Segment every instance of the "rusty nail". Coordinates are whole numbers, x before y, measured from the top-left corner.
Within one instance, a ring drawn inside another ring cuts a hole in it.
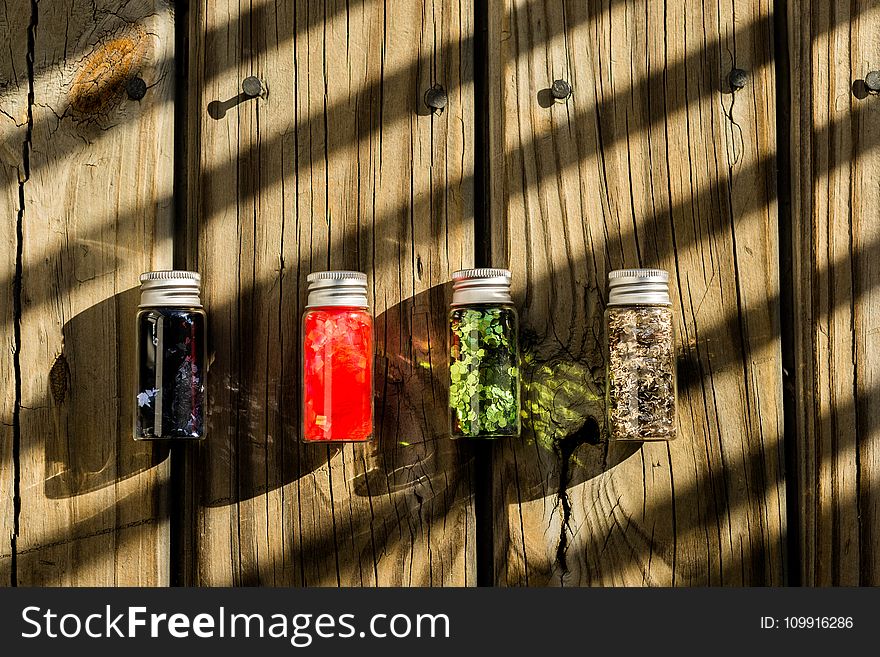
[[[424,101],[428,107],[438,113],[443,111],[448,102],[448,97],[446,92],[441,85],[437,85],[427,90],[425,94]]]
[[[242,82],[241,88],[244,94],[252,98],[260,96],[264,93],[264,87],[262,81],[255,76],[247,76]]]
[[[126,84],[126,93],[131,100],[140,100],[146,95],[147,86],[143,79],[139,77],[132,77]]]
[[[748,75],[745,70],[738,68],[733,68],[730,72],[728,79],[731,89],[736,90],[744,88],[748,79]]]
[[[880,92],[880,71],[870,71],[865,77],[864,81],[866,86],[869,91],[874,92]]]
[[[554,99],[561,100],[567,99],[572,93],[572,86],[565,80],[559,79],[554,81],[551,87],[551,94]]]

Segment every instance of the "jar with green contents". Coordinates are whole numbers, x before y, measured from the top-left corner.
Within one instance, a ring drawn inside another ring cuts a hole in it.
[[[520,380],[518,350],[518,318],[510,293],[511,272],[503,269],[483,268],[457,271],[453,275],[453,294],[450,316],[450,429],[452,438],[482,438],[489,439],[520,435]]]

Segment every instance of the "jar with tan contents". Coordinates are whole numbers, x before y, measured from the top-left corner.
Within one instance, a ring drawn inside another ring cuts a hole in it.
[[[609,434],[612,440],[627,441],[664,441],[676,438],[676,372],[674,316],[669,294],[668,272],[657,269],[626,269],[609,272],[609,295],[605,318],[607,346],[606,409]]]

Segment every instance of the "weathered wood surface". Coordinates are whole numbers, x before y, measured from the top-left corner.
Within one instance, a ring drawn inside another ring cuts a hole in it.
[[[0,212],[7,224],[0,242],[0,331],[0,583],[65,585],[168,584],[172,568],[182,584],[472,585],[476,582],[475,475],[470,445],[446,440],[446,306],[450,271],[471,264],[475,250],[473,119],[474,5],[438,1],[385,4],[377,0],[191,3],[187,139],[179,165],[189,167],[189,220],[179,217],[176,250],[203,273],[212,344],[210,441],[172,455],[181,466],[173,483],[163,451],[131,440],[132,341],[138,272],[172,264],[174,38],[171,7],[160,0],[51,3],[7,0],[0,14]],[[776,97],[773,52],[771,0],[735,0],[731,3],[492,0],[489,39],[493,264],[512,266],[522,320],[527,412],[523,439],[494,444],[495,580],[500,585],[780,584],[797,571],[805,584],[878,584],[876,406],[880,262],[873,210],[880,200],[880,175],[873,160],[880,109],[858,80],[880,64],[875,58],[876,1],[788,6],[791,91],[790,156],[794,336],[793,401],[796,472],[782,475],[782,382],[777,188]],[[299,444],[299,330],[307,272],[328,267],[364,269],[377,317],[377,442],[367,447],[315,447]],[[607,270],[637,264],[670,270],[680,341],[680,441],[637,449],[608,446],[603,437],[603,320]],[[435,83],[447,88],[451,100],[443,114],[429,115],[422,96]],[[263,99],[240,97],[240,80],[253,73],[268,85]],[[142,101],[128,99],[123,85],[136,74],[149,85]],[[556,78],[572,82],[573,97],[554,103],[548,89]],[[726,79],[734,65],[749,72],[746,86],[734,93]],[[787,563],[786,541],[797,533],[800,563]],[[174,537],[168,527],[170,496],[179,511]],[[799,510],[786,521],[787,495]]]
[[[781,382],[771,3],[766,0],[737,0],[731,3],[552,2],[499,0],[490,46],[500,50],[494,100],[493,161],[493,262],[512,266],[522,321],[526,415],[524,439],[499,444],[496,462],[496,580],[503,585],[770,585],[784,582],[785,495],[783,473]],[[608,270],[637,265],[669,269],[679,336],[679,440],[670,444],[647,444],[636,450],[613,449],[603,442],[603,314]],[[569,81],[575,91],[566,102],[553,102],[548,90],[555,78]],[[734,65],[750,72],[746,87],[732,94],[726,77]]]
[[[191,163],[196,173],[191,196],[191,264],[201,270],[212,335],[210,438],[190,459],[181,580],[188,583],[218,585],[468,585],[476,583],[471,461],[466,446],[446,441],[446,283],[454,269],[473,263],[471,44],[471,3],[411,2],[385,7],[380,1],[299,2],[209,2],[193,6]],[[299,444],[299,323],[305,302],[307,273],[328,268],[361,269],[370,276],[370,298],[377,317],[377,440],[371,445],[340,448]],[[424,92],[436,83],[449,89],[449,107],[441,114],[431,116],[423,105]],[[242,79],[256,74],[269,90],[263,99],[247,100],[239,96]]]
[[[0,316],[3,322],[2,335],[3,343],[0,352],[0,379],[4,382],[0,399],[0,505],[0,585],[8,585],[15,581],[14,566],[11,554],[15,541],[16,530],[14,497],[16,493],[17,456],[15,446],[19,436],[16,427],[18,415],[18,387],[16,383],[17,368],[15,352],[18,340],[15,332],[14,319],[17,313],[16,292],[13,280],[15,275],[19,240],[17,227],[19,204],[19,178],[23,173],[22,148],[15,148],[15,144],[23,145],[26,139],[26,129],[22,110],[26,108],[26,81],[11,89],[10,73],[16,69],[24,71],[26,67],[28,13],[20,12],[4,17],[0,27],[0,44],[5,46],[0,59],[0,138],[5,145],[0,153],[0,184],[2,188],[0,199],[4,227],[0,244],[0,259],[5,285],[0,286]],[[17,105],[18,121],[12,114],[13,106],[10,100],[13,89],[20,95]]]
[[[876,217],[880,194],[880,171],[876,152],[880,139],[880,107],[877,96],[868,96],[862,79],[869,71],[878,69],[877,30],[880,25],[880,4],[863,1],[848,3],[810,3],[808,11],[790,11],[788,18],[791,49],[791,133],[794,308],[799,318],[795,333],[795,397],[799,400],[797,415],[801,574],[806,585],[880,585],[880,506],[880,491],[876,485],[880,464],[880,416],[878,412],[880,377],[880,289],[880,231]]]
[[[5,218],[2,257],[4,284],[0,285],[3,341],[0,375],[3,379],[0,503],[0,573],[5,583],[56,585],[160,585],[168,583],[168,530],[165,504],[167,466],[154,446],[132,442],[133,328],[139,272],[171,264],[173,20],[169,4],[159,1],[47,3],[17,0],[5,2],[0,33],[0,162],[3,188],[0,213]],[[137,74],[149,87],[140,103],[127,99],[124,84]],[[17,489],[21,503],[12,504]]]

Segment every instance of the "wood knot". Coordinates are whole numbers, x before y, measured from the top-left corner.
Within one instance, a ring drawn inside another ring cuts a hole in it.
[[[108,112],[123,96],[127,82],[138,70],[146,53],[147,33],[137,25],[130,28],[126,34],[107,39],[97,44],[93,51],[84,59],[70,90],[70,106],[75,113],[88,116],[102,115]]]
[[[69,385],[70,371],[65,355],[62,353],[57,356],[49,373],[50,390],[55,403],[59,405],[65,401],[67,392]]]

